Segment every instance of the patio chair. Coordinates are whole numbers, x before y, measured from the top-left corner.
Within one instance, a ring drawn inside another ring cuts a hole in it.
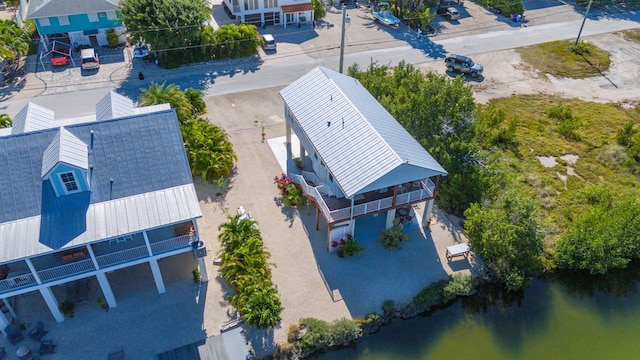
[[[49,332],[44,330],[44,324],[42,321],[38,321],[35,327],[29,331],[29,335],[31,339],[38,341],[40,341],[44,335]]]
[[[124,351],[125,350],[121,349],[118,351],[109,353],[108,356],[108,360],[123,360],[124,358]]]
[[[40,342],[40,346],[38,352],[40,355],[49,354],[54,354],[56,345],[53,344],[52,341],[48,340],[46,341],[42,341]]]
[[[5,329],[9,342],[14,345],[18,343],[23,340],[24,340],[24,337],[21,331],[16,325],[10,324]]]

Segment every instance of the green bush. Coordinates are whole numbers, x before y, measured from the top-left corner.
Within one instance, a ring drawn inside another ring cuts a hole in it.
[[[291,343],[292,343],[298,340],[300,336],[300,325],[298,324],[291,324],[288,329],[287,334],[287,341]]]
[[[303,351],[311,353],[317,351],[329,348],[335,346],[344,346],[355,340],[361,336],[361,331],[357,321],[346,319],[344,318],[337,320],[330,324],[325,321],[312,318],[305,318],[300,320],[300,325],[306,330],[300,340],[300,344]]]
[[[382,243],[383,247],[390,252],[394,249],[402,249],[402,241],[406,241],[409,239],[408,235],[402,232],[403,226],[398,219],[394,219],[392,228],[385,229],[379,237],[379,239]]]
[[[342,248],[344,255],[349,256],[354,255],[360,253],[362,253],[364,250],[359,244],[358,240],[355,238],[350,238],[343,244]]]
[[[431,307],[442,303],[445,299],[444,290],[448,283],[448,280],[441,280],[431,284],[427,287],[422,290],[415,296],[414,295],[413,301],[420,310],[428,311]]]
[[[560,134],[568,140],[576,141],[580,140],[580,136],[574,131],[580,127],[579,121],[575,119],[570,108],[559,105],[549,108],[547,114],[550,119],[554,119],[559,123],[556,129]]]
[[[449,300],[461,295],[468,295],[472,293],[474,289],[473,278],[470,274],[455,273],[451,276],[449,281],[443,289],[444,300]]]
[[[394,300],[387,299],[389,300],[385,300],[382,305],[383,313],[384,314],[386,315],[395,312],[396,308],[396,305]]]
[[[107,39],[109,47],[114,48],[118,46],[119,44],[119,37],[115,29],[112,28],[106,31]]]

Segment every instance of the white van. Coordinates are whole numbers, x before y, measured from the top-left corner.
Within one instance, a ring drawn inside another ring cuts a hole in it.
[[[98,55],[97,54],[93,48],[89,48],[87,49],[82,49],[81,51],[82,63],[81,62],[82,69],[97,69],[100,67]]]
[[[263,42],[263,49],[266,50],[276,50],[276,42],[274,38],[271,34],[264,34],[263,36],[262,34]]]

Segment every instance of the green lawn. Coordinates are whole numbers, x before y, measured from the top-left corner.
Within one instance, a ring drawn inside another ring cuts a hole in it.
[[[555,41],[522,48],[517,50],[525,62],[544,73],[547,73],[557,77],[576,78],[576,79],[592,77],[608,70],[610,65],[610,58],[608,53],[587,42],[584,43],[586,51],[582,56],[570,50],[573,41]]]
[[[626,40],[635,42],[640,43],[640,29],[630,29],[632,30],[627,30],[622,32]]]

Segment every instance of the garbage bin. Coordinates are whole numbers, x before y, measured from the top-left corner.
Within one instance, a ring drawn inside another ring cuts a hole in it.
[[[138,75],[139,80],[144,80],[144,76],[142,72],[139,72]]]

